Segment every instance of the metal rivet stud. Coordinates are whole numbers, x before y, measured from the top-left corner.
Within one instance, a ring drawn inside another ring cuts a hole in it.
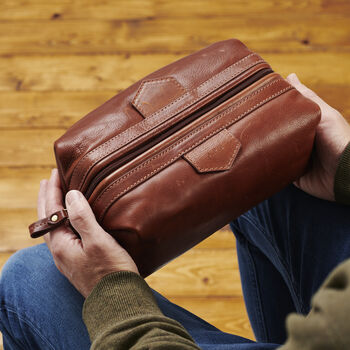
[[[58,215],[57,214],[54,214],[50,217],[50,221],[55,222],[58,220]]]

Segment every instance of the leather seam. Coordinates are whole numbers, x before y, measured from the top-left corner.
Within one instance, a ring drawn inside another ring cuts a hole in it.
[[[280,90],[274,94],[263,100],[254,106],[250,108],[220,128],[213,131],[205,137],[201,139],[194,144],[187,148],[186,150],[182,151],[171,159],[156,169],[146,175],[125,189],[114,196],[104,207],[100,216],[101,221],[106,210],[115,200],[126,192],[133,187],[137,185],[155,173],[168,165],[185,153],[192,149],[205,140],[209,138],[214,134],[232,124],[243,116],[249,113],[256,108],[268,101],[288,90],[290,90],[294,87],[288,86],[285,88]],[[180,140],[174,144],[169,148],[163,151],[136,167],[126,174],[112,183],[103,191],[98,196],[94,202],[95,203],[107,192],[113,187],[117,185],[117,184],[148,164],[155,159],[165,154],[182,142],[193,135],[222,117],[236,108],[244,102],[231,107],[226,110],[210,120],[199,128],[189,134],[184,138]],[[278,79],[271,83],[266,85],[262,88],[256,91],[252,94],[249,97],[255,94],[273,84],[284,80],[282,79]]]
[[[153,117],[169,107],[187,96],[190,96],[194,91],[198,90],[215,78],[220,74],[221,74],[246,60],[252,56],[259,56],[255,53],[251,53],[218,73],[204,82],[198,86],[187,92],[159,110],[150,115],[149,117]],[[218,83],[207,92],[200,95],[194,100],[189,102],[182,107],[180,107],[174,111],[174,114],[178,113],[182,109],[183,109],[196,102],[201,98],[207,94],[215,90],[222,85],[222,82]],[[230,80],[238,76],[243,71],[252,67],[257,64],[265,61],[261,59],[257,61],[242,67],[231,77],[228,79]],[[118,135],[114,136],[117,137]]]
[[[246,56],[239,61],[228,67],[197,87],[188,92],[153,114],[146,119],[132,126],[121,133],[113,137],[102,144],[96,148],[90,151],[79,160],[76,166],[73,171],[71,179],[68,184],[71,184],[77,173],[80,169],[84,160],[90,155],[98,151],[99,149],[104,148],[108,145],[115,139],[140,126],[140,124],[144,124],[150,120],[150,118],[153,118],[165,109],[191,93],[210,81],[227,70],[242,62],[252,56],[255,55],[259,57],[257,54],[253,53]],[[173,112],[173,115],[186,108],[190,105],[195,103],[204,96],[210,93],[223,83],[219,83],[221,84],[216,84],[213,88],[204,94],[199,95],[196,99],[189,102],[189,103]],[[231,80],[238,76],[242,72],[260,63],[264,63],[264,60],[261,59],[243,67],[229,78],[226,80]],[[86,176],[90,170],[97,162],[103,158],[107,154],[103,154],[103,155],[93,162],[85,172],[80,181],[78,187],[79,190],[84,181]],[[134,138],[129,136],[119,148],[121,147]]]
[[[235,141],[238,141],[232,155],[226,164],[220,167],[204,168],[201,167],[196,165],[195,163],[196,163],[195,159],[193,159],[193,157],[189,155],[184,155],[194,166],[202,172],[214,171],[219,170],[227,170],[230,164],[236,156],[238,152],[241,145],[238,139],[236,138],[231,134],[231,138],[232,136]]]
[[[245,102],[251,97],[257,94],[265,89],[270,86],[284,79],[278,79],[264,86],[245,97],[240,101],[233,105],[229,107],[208,121],[198,128],[194,130],[170,146],[156,155],[149,159],[144,162],[127,173],[117,180],[119,182],[123,180],[131,175],[136,171],[140,169],[148,164],[152,161],[167,153],[190,137],[216,121],[241,105]],[[208,135],[202,139],[198,141],[189,148],[179,154],[176,158],[178,158],[183,152],[183,154],[187,152],[191,149],[197,146],[201,142],[215,134],[218,130],[216,129]],[[260,102],[243,113],[226,125],[222,129],[238,120],[240,117],[249,112],[270,98],[275,95],[271,95],[270,97]],[[101,196],[113,186],[115,185],[113,181],[105,190],[104,189],[94,202],[97,202]]]
[[[39,223],[34,225],[35,226],[32,226],[30,227],[37,228],[39,227],[47,224],[47,220],[46,222]]]
[[[146,84],[156,84],[160,83],[164,81],[168,81],[174,83],[177,87],[181,89],[182,93],[183,94],[187,93],[185,89],[175,78],[171,77],[166,77],[168,78],[156,79],[146,80],[142,82],[133,100],[132,99],[132,104],[139,109],[142,113],[144,115],[146,114],[143,108],[139,103],[139,99],[141,95],[144,90]]]

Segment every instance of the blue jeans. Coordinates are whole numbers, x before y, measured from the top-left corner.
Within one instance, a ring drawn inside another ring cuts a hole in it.
[[[248,313],[257,341],[257,343],[237,336],[222,332],[203,320],[169,301],[156,292],[155,297],[163,313],[181,323],[187,330],[202,349],[222,350],[227,349],[274,349],[286,339],[284,324],[286,315],[292,311],[305,314],[310,310],[310,299],[330,271],[341,262],[350,257],[350,207],[312,197],[290,185],[244,214],[230,224],[236,236],[240,271],[245,301]],[[89,349],[90,341],[86,328],[82,321],[81,315],[84,299],[62,274],[56,268],[46,244],[42,244],[16,252],[4,266],[0,281],[0,329],[3,334],[5,350],[30,349]]]

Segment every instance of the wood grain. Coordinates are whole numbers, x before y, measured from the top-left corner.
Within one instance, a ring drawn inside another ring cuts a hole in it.
[[[46,92],[35,92],[27,91],[25,92],[0,92],[0,128],[10,129],[26,128],[31,129],[38,128],[49,129],[60,128],[66,128],[70,126],[80,119],[85,115],[106,101],[114,95],[114,92],[108,91],[68,92],[64,91]]]
[[[1,153],[0,166],[10,166],[14,165],[19,166],[34,165],[46,165],[54,167],[55,163],[53,149],[53,142],[63,134],[64,129],[40,129],[38,130],[14,130],[0,131],[0,147]]]
[[[105,91],[110,90],[115,92],[125,88],[158,68],[183,57],[183,55],[163,54],[152,54],[148,55],[100,55],[90,56],[86,55],[78,56],[67,55],[61,56],[30,56],[0,57],[0,91]],[[316,53],[290,54],[279,53],[262,55],[270,64],[274,70],[284,76],[295,71],[305,83],[315,87],[320,86],[324,88],[328,86],[341,88],[350,86],[350,73],[347,69],[350,61],[350,53],[318,52]]]
[[[27,209],[35,209],[36,207],[37,196],[39,189],[40,180],[50,177],[51,167],[26,167],[18,168],[0,167],[0,209],[9,209],[13,210],[26,208]]]
[[[205,0],[180,0],[176,1],[152,0],[108,0],[104,1],[86,0],[52,0],[48,3],[41,0],[23,0],[17,3],[12,0],[2,0],[0,4],[0,20],[41,20],[50,19],[54,20],[71,19],[98,19],[103,20],[138,19],[167,17],[186,17],[190,18],[199,17],[224,17],[232,14],[241,15],[245,15],[253,13],[273,13],[277,15],[295,13],[311,13],[315,14],[327,12],[328,14],[338,13],[342,14],[350,12],[350,3],[346,0],[327,1],[319,0],[281,1],[270,0],[258,1],[241,1],[223,0],[219,1]]]
[[[205,251],[192,249],[181,256],[181,259],[176,259],[161,269],[155,274],[150,276],[146,279],[153,288],[163,294],[170,296],[179,296],[183,295],[200,296],[210,296],[214,295],[219,296],[236,296],[241,295],[241,288],[239,274],[237,274],[238,269],[237,262],[235,258],[234,250],[226,249],[213,249]]]
[[[348,41],[350,30],[348,23],[348,16],[343,14],[308,14],[291,12],[288,16],[278,16],[268,13],[239,15],[233,14],[227,17],[216,17],[198,18],[194,21],[190,18],[158,18],[134,19],[129,21],[117,20],[102,21],[98,20],[68,20],[52,21],[48,20],[34,21],[6,21],[0,22],[0,33],[7,33],[0,36],[0,55],[35,54],[64,54],[68,51],[75,54],[118,53],[182,52],[189,53],[213,42],[229,38],[233,35],[246,43],[248,47],[260,52],[309,52],[313,50],[322,51],[349,51],[350,45]],[[324,29],[331,27],[332,31]]]

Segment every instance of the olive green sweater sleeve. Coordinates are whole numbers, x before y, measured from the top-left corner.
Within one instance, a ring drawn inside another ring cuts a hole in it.
[[[343,152],[340,159],[338,167],[336,172],[334,184],[334,190],[335,198],[337,202],[345,204],[350,205],[350,141],[347,146]]]
[[[331,272],[329,276],[312,299],[312,308],[310,312],[306,317],[301,315],[291,314],[287,317],[286,323],[288,335],[288,339],[284,346],[277,349],[282,350],[333,350],[350,349],[350,328],[349,324],[350,306],[350,260],[348,259]]]
[[[122,271],[107,275],[98,283],[85,301],[83,308],[83,318],[88,330],[92,344],[91,349],[98,350],[114,349],[123,350],[156,350],[161,349],[178,350],[198,350],[199,348],[184,328],[176,321],[164,316],[158,306],[151,290],[143,278],[132,272]]]

